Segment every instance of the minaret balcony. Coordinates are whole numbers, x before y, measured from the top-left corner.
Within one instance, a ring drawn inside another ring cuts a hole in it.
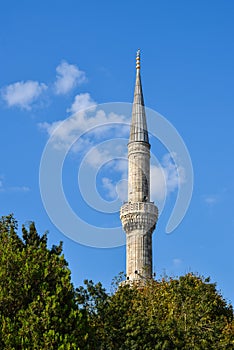
[[[131,202],[127,202],[122,205],[120,211],[120,216],[124,215],[131,212],[149,212],[153,214],[158,215],[158,209],[155,205],[154,202],[137,202],[133,203]]]
[[[123,228],[127,234],[137,229],[141,229],[145,231],[145,232],[149,231],[153,232],[158,218],[158,209],[153,202],[133,202],[135,203],[128,202],[123,205],[120,210],[120,218],[122,222]]]

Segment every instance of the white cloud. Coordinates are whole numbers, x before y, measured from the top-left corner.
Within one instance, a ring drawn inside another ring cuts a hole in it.
[[[47,87],[45,84],[34,81],[29,80],[25,82],[23,81],[14,83],[9,85],[2,89],[1,93],[3,99],[7,104],[10,107],[16,106],[21,108],[23,109],[30,110],[33,103],[40,96],[43,91],[47,89]]]
[[[127,151],[126,142],[120,143],[116,137],[127,137],[129,130],[122,126],[129,121],[124,115],[119,115],[112,112],[108,113],[101,109],[97,110],[97,105],[88,93],[86,94],[77,95],[72,105],[68,110],[75,113],[69,118],[64,121],[58,121],[51,123],[41,123],[40,127],[46,130],[52,141],[55,148],[60,149],[69,148],[77,139],[78,135],[84,134],[75,145],[72,150],[81,155],[82,151],[85,151],[87,155],[85,159],[86,163],[93,168],[99,169],[104,165],[109,167],[109,174],[102,179],[102,185],[107,197],[114,200],[117,196],[122,200],[127,200]],[[185,173],[183,168],[176,165],[176,154],[173,153],[164,155],[160,165],[151,165],[151,177],[150,181],[151,185],[151,199],[161,205],[169,194],[178,189],[179,186],[185,182]],[[110,139],[112,144],[108,144],[103,143],[101,147],[97,146],[97,141],[100,136],[101,140],[105,137]],[[116,133],[113,137],[113,127],[111,123],[120,123],[121,126],[117,125]],[[113,171],[118,174],[118,178],[112,179]],[[93,127],[98,126],[98,128]]]
[[[185,177],[183,169],[178,168],[172,159],[171,154],[166,154],[163,158],[161,164],[157,165],[151,165],[150,180],[151,186],[150,187],[151,200],[155,201],[159,205],[161,205],[169,194],[178,189],[179,185],[185,183]],[[127,201],[127,157],[125,154],[126,160],[115,161],[111,162],[109,166],[114,172],[118,172],[120,180],[114,181],[109,177],[103,178],[102,183],[103,187],[106,192],[106,194],[109,198],[114,199],[118,196],[122,201]],[[104,159],[110,155],[111,150],[102,151],[96,150],[89,159],[89,163],[93,166],[99,166],[104,163]]]
[[[123,115],[119,115],[112,112],[108,113],[101,109],[97,110],[97,105],[88,93],[76,95],[75,99],[72,105],[67,111],[72,111],[79,110],[69,118],[51,123],[44,122],[39,124],[39,127],[47,132],[51,139],[55,148],[59,149],[66,148],[74,142],[82,133],[87,140],[88,138],[92,146],[95,142],[95,138],[107,136],[110,131],[116,128],[115,123],[126,123],[128,119]],[[126,128],[118,128],[118,136],[121,137],[126,133]],[[72,150],[78,150],[75,146]]]
[[[162,160],[161,165],[151,165],[151,177],[150,181],[151,185],[151,198],[155,201],[163,201],[168,195],[176,190],[179,186],[185,182],[185,173],[183,168],[177,166],[173,159],[176,159],[176,154],[165,154]]]
[[[85,72],[82,71],[75,65],[70,64],[65,61],[63,61],[57,66],[56,70],[57,74],[56,76],[56,80],[54,85],[55,89],[55,93],[59,95],[66,94],[76,86],[79,84],[83,83],[86,79]]]
[[[89,93],[82,93],[84,94],[80,94],[76,95],[73,103],[71,107],[67,109],[67,112],[76,113],[87,109],[92,108],[92,110],[95,110],[96,106],[96,104],[94,100],[93,101]]]
[[[90,165],[94,168],[98,168],[104,164],[105,164],[107,159],[109,159],[110,154],[109,150],[104,147],[100,148],[102,149],[94,148],[93,148],[86,158],[86,163]]]
[[[29,192],[30,190],[31,189],[27,186],[12,186],[14,187],[9,187],[9,190],[15,192]]]
[[[166,194],[166,180],[165,173],[162,167],[154,165],[151,166],[150,179],[150,191],[151,199],[155,201],[161,201],[165,198]]]
[[[119,159],[115,161],[110,165],[113,171],[118,173],[119,175],[120,180],[115,184],[115,190],[117,194],[119,199],[123,202],[127,201],[128,197],[128,159],[127,152],[126,148],[121,150],[123,151],[119,150],[122,155],[123,159]]]
[[[3,193],[8,192],[6,193],[13,192],[29,192],[30,190],[31,189],[27,186],[7,186],[4,184],[3,177],[0,177],[0,192],[5,192]]]
[[[128,172],[127,151],[126,149],[121,148],[119,149],[120,155],[123,159],[117,161],[112,165],[112,169],[115,171],[121,172],[123,174],[123,178],[127,178]]]
[[[48,88],[46,84],[35,81],[30,80],[26,81],[22,81],[11,84],[1,89],[1,93],[2,99],[6,102],[9,107],[17,106],[23,109],[30,110],[32,107],[32,105],[42,93],[44,91]],[[86,80],[85,73],[76,66],[63,61],[56,69],[57,74],[56,76],[56,80],[54,84],[54,89],[56,94],[60,95],[68,93],[72,89]],[[84,98],[87,98],[86,104],[91,101],[88,100],[90,94],[84,94],[83,101],[78,98],[74,102],[69,111],[76,112],[78,108],[86,108]],[[83,102],[83,105],[80,104]]]
[[[110,179],[106,177],[103,177],[102,180],[103,187],[104,187],[106,191],[109,198],[112,199],[116,198],[117,194],[116,189],[116,184]]]
[[[117,196],[122,200],[127,200],[127,152],[126,141],[122,145],[118,140],[114,143],[115,138],[128,138],[129,128],[124,127],[129,121],[125,116],[111,112],[107,112],[102,109],[98,109],[96,102],[92,99],[89,93],[84,93],[75,96],[74,102],[67,111],[73,113],[72,116],[63,121],[62,120],[51,123],[41,123],[39,126],[45,130],[50,137],[54,147],[57,149],[71,149],[80,155],[85,151],[87,155],[85,158],[85,162],[94,169],[99,169],[104,165],[109,168],[109,173],[102,178],[102,185],[107,197],[114,200]],[[159,204],[164,202],[165,198],[185,182],[185,176],[184,169],[176,165],[176,154],[173,153],[164,155],[160,165],[151,165],[151,199],[155,201]],[[101,141],[105,138],[111,140],[111,144],[105,144],[105,141],[101,147],[96,146],[100,136]],[[110,172],[118,173],[117,178],[113,179]],[[121,123],[117,127],[110,123]],[[74,143],[81,134],[79,142]],[[125,158],[121,160],[116,158]]]
[[[127,179],[122,179],[116,183],[112,180],[110,178],[104,177],[102,179],[102,183],[103,187],[105,190],[108,197],[113,200],[118,198],[123,202],[127,200],[128,188],[128,184]]]
[[[105,164],[108,169],[115,173],[118,172],[127,177],[127,154],[124,154],[125,150],[122,144],[122,147],[116,147],[118,140],[110,140],[110,143],[106,144],[105,143],[98,145],[94,146],[88,154],[85,159],[86,163],[88,164],[94,168],[99,168],[103,165]]]
[[[218,202],[218,196],[216,195],[207,195],[203,196],[204,201],[207,205],[212,206]]]
[[[182,262],[183,261],[179,258],[174,258],[173,261],[173,267],[178,268],[180,265],[181,267]]]
[[[123,178],[123,179],[119,181],[116,185],[116,191],[120,200],[123,202],[127,201],[128,195],[128,183],[127,178]]]

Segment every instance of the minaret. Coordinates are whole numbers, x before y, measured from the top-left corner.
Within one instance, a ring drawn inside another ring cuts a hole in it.
[[[140,72],[140,51],[138,50],[136,58],[136,78],[133,107],[132,108],[132,117],[128,147],[128,202],[121,207],[120,216],[123,228],[126,233],[126,273],[127,279],[131,282],[137,282],[146,280],[152,277],[152,234],[155,228],[158,216],[158,210],[154,203],[150,201],[150,147],[148,135],[145,111]]]

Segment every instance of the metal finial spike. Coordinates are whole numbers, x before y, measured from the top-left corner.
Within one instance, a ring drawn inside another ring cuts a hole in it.
[[[137,50],[136,61],[136,69],[140,69],[140,49]]]

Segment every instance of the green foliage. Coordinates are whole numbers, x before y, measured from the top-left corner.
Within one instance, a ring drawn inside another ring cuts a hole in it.
[[[95,284],[91,281],[85,280],[84,285],[74,290],[70,277],[70,271],[62,253],[62,244],[48,249],[47,244],[47,234],[39,236],[33,221],[28,228],[23,226],[21,239],[17,233],[17,223],[12,215],[0,218],[0,349],[11,350],[23,349],[28,350],[73,350],[77,349],[86,350],[177,350],[234,349],[234,329],[233,310],[216,290],[216,286],[208,280],[190,273],[176,279],[168,278],[158,281],[150,280],[138,285],[131,285],[121,282],[123,275],[119,276],[112,287],[114,292],[109,296],[100,283]]]
[[[87,322],[85,314],[79,309],[75,300],[75,292],[70,280],[70,272],[62,254],[62,245],[52,247],[52,249],[47,249],[47,235],[39,236],[33,222],[29,224],[29,229],[22,227],[22,239],[16,234],[17,224],[13,216],[9,215],[0,219],[0,320],[1,324],[0,339],[0,349],[72,349],[85,348],[87,333]]]
[[[85,280],[84,282],[85,286],[77,287],[76,294],[76,300],[80,307],[82,311],[87,313],[88,317],[89,329],[88,346],[87,348],[91,350],[96,349],[102,349],[102,345],[105,341],[106,334],[106,330],[105,326],[106,322],[105,318],[106,316],[105,309],[108,307],[109,297],[105,290],[100,283],[95,284],[90,280]]]
[[[158,349],[162,350],[181,349],[188,350],[193,349],[197,350],[208,349],[234,349],[234,333],[233,310],[216,290],[215,284],[209,283],[209,280],[192,274],[188,274],[177,279],[163,279],[159,281],[150,281],[143,285],[133,286],[122,284],[112,296],[104,295],[102,307],[99,299],[97,308],[93,308],[95,296],[95,288],[92,284],[92,301],[89,306],[89,287],[86,291],[88,295],[85,303],[93,328],[92,339],[96,339],[94,348],[102,350],[134,350],[143,349],[147,350]],[[99,286],[95,297],[100,298]]]

